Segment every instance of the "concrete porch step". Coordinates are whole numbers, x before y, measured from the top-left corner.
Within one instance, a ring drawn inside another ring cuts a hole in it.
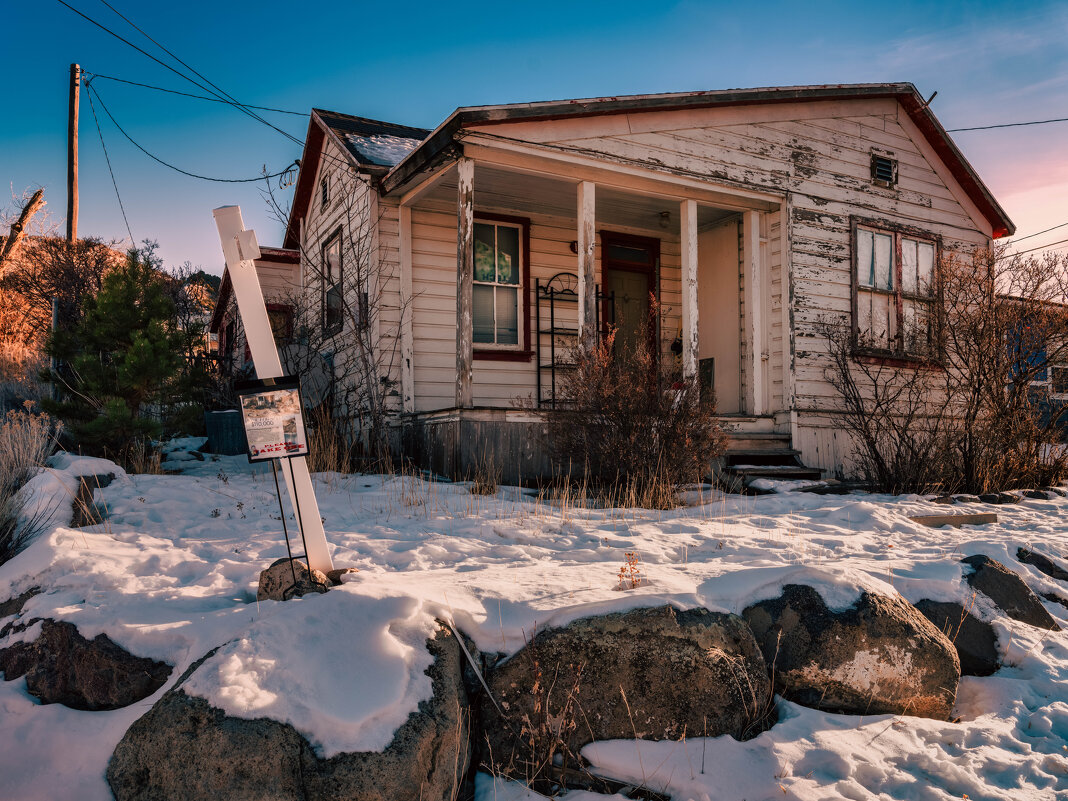
[[[727,468],[727,472],[743,480],[754,478],[766,478],[804,480],[818,480],[822,478],[822,471],[815,468],[810,468],[803,465],[738,465]]]

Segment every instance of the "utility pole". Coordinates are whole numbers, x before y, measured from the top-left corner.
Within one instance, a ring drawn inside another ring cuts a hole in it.
[[[68,131],[68,165],[67,228],[66,232],[68,243],[73,244],[77,237],[78,211],[78,130],[81,70],[78,64],[70,64],[70,85]]]

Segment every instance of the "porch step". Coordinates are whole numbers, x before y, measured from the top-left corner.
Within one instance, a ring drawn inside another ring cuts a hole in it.
[[[740,433],[728,433],[727,453],[742,452],[752,452],[764,450],[776,451],[781,450],[789,450],[792,446],[790,434],[738,432]]]
[[[771,448],[751,450],[733,450],[729,448],[724,456],[725,464],[730,467],[746,465],[764,466],[775,465],[795,466],[800,464],[799,458],[800,452],[790,448]]]
[[[806,480],[819,480],[822,476],[822,471],[815,468],[810,468],[803,465],[740,465],[729,468],[729,472],[743,479],[758,478],[768,478]]]
[[[793,448],[790,435],[770,432],[740,432],[731,435],[715,476],[717,481],[730,492],[750,492],[749,484],[756,479],[761,478],[784,480],[818,480],[822,478],[822,470],[805,466],[800,459],[800,451]]]

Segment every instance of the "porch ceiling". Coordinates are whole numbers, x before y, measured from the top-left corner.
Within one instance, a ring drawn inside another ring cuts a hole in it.
[[[475,210],[489,210],[521,216],[545,215],[573,220],[577,217],[577,181],[562,178],[506,169],[494,166],[476,164],[474,179]],[[679,235],[679,203],[678,199],[632,192],[598,184],[596,192],[596,228],[607,227],[633,228],[660,234]],[[418,198],[414,205],[455,210],[457,190],[456,170],[452,169]],[[703,229],[737,213],[736,211],[698,204],[698,226]]]

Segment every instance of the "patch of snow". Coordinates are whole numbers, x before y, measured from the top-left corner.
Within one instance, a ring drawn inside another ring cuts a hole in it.
[[[367,135],[345,134],[346,139],[358,152],[361,156],[372,163],[385,166],[395,166],[422,142],[418,139],[382,134]]]

